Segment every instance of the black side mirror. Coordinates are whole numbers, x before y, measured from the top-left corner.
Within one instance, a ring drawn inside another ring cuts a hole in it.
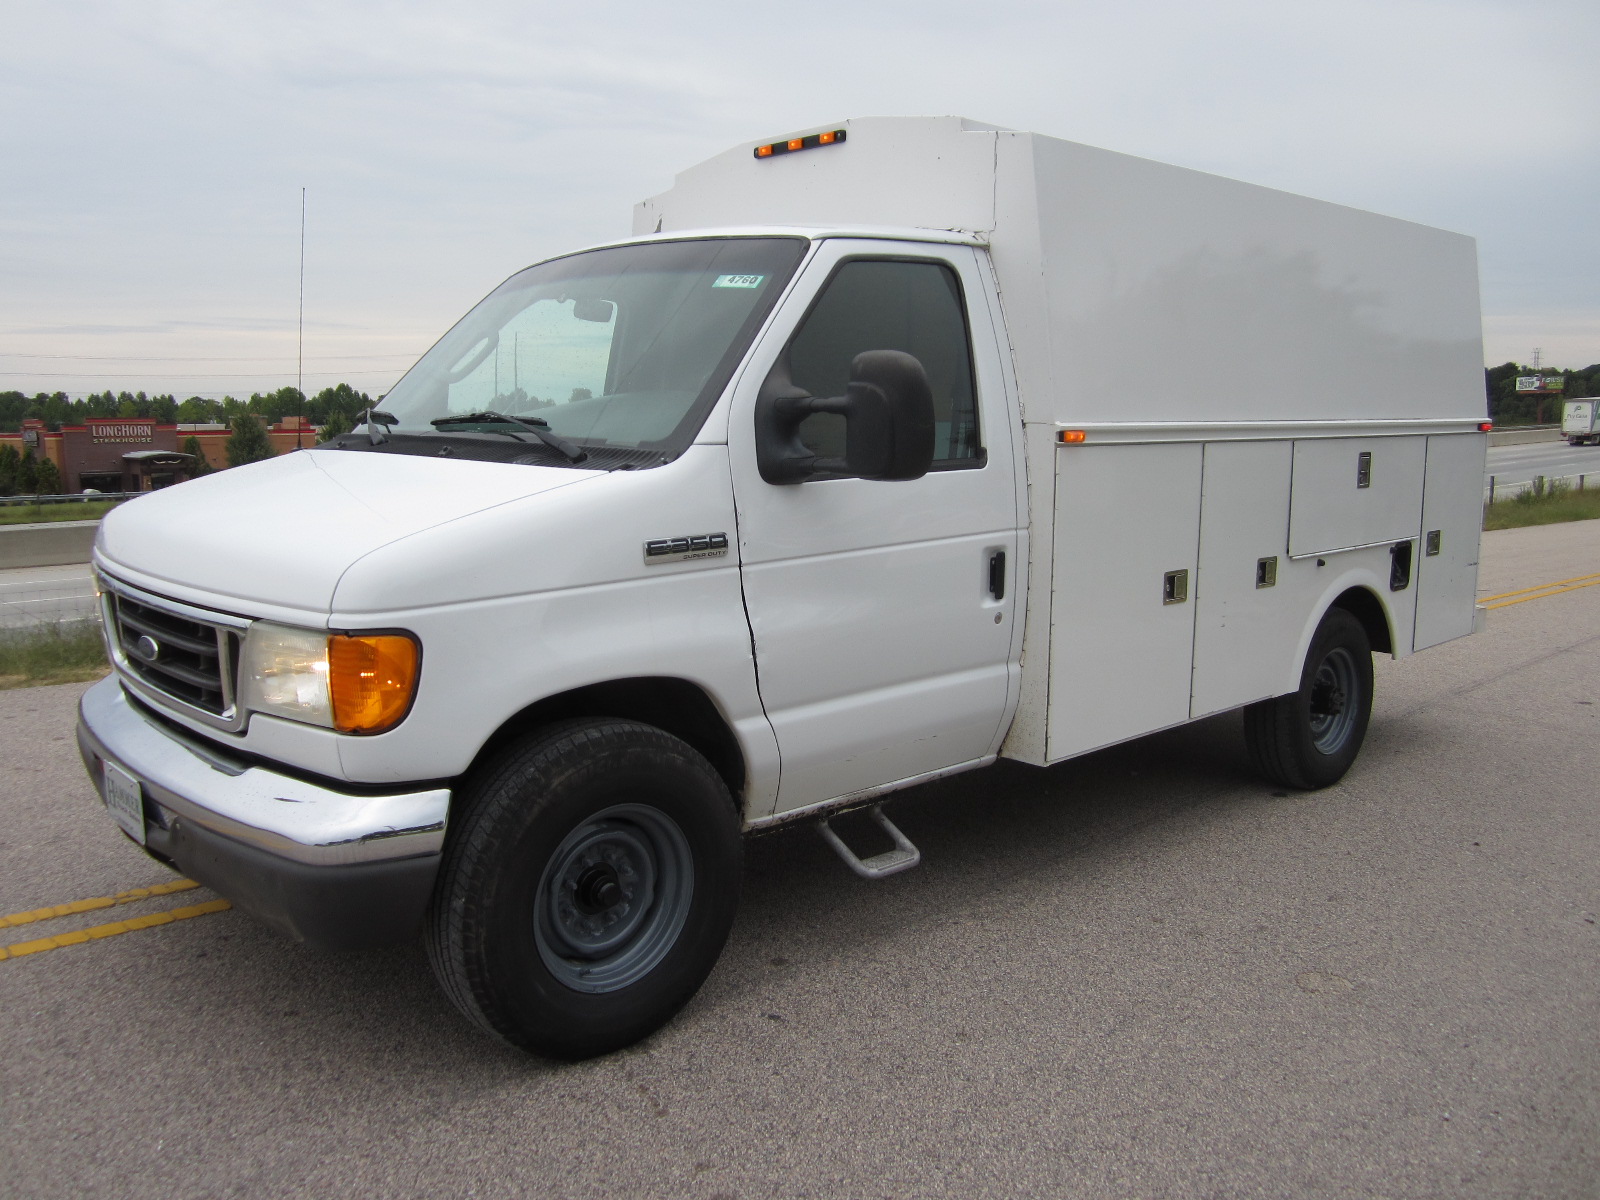
[[[931,390],[926,374],[917,358],[898,350],[864,351],[853,360],[850,380],[844,397],[815,398],[790,384],[786,370],[776,369],[758,396],[755,415],[758,468],[764,481],[776,484],[798,483],[823,475],[841,475],[881,481],[913,480],[924,476],[932,463],[934,442],[934,417]],[[798,437],[801,423],[814,413],[834,413],[845,420],[845,453],[843,459],[819,458]]]

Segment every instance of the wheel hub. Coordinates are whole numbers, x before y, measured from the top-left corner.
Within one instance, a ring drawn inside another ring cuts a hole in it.
[[[1341,751],[1357,727],[1358,717],[1351,699],[1359,693],[1355,661],[1344,647],[1334,647],[1319,666],[1313,679],[1308,700],[1310,733],[1315,748],[1323,754],[1335,754]]]
[[[693,894],[693,860],[681,829],[661,811],[644,804],[624,804],[600,812],[571,831],[550,857],[537,893],[534,916],[534,936],[544,962],[565,985],[581,991],[611,991],[642,978],[671,948],[686,919]]]
[[[601,862],[592,865],[579,876],[574,889],[574,902],[579,911],[587,915],[599,914],[620,904],[625,898],[618,872],[610,863]]]
[[[1313,715],[1322,716],[1333,716],[1343,711],[1346,705],[1347,699],[1345,692],[1332,678],[1319,678],[1313,686],[1310,708]]]

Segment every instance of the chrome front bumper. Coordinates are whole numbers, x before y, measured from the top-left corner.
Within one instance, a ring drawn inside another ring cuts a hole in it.
[[[148,850],[296,939],[331,947],[354,947],[401,940],[418,928],[437,872],[451,795],[447,787],[382,794],[338,790],[234,759],[199,737],[184,736],[145,716],[113,676],[89,689],[81,699],[77,741],[86,768],[103,798],[105,761],[116,763],[140,782],[144,800]]]

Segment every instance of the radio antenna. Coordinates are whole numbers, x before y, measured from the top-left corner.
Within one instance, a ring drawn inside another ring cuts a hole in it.
[[[296,449],[303,448],[302,441],[305,413],[305,396],[303,388],[304,269],[305,265],[306,197],[306,190],[303,186],[300,232],[299,293],[298,333],[297,346],[297,375],[298,415],[296,425]]]

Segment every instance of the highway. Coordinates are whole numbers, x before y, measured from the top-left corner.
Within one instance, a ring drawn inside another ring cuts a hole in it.
[[[1494,476],[1496,490],[1519,487],[1538,475],[1553,477],[1589,474],[1586,486],[1600,486],[1600,445],[1573,447],[1563,440],[1492,447],[1488,449],[1486,475]]]
[[[95,614],[95,596],[88,564],[22,568],[0,570],[0,629],[87,619]]]
[[[1363,757],[1337,787],[1291,794],[1251,775],[1235,715],[1214,718],[1041,771],[1008,764],[900,794],[892,814],[925,855],[918,869],[876,884],[856,880],[805,827],[756,838],[747,848],[743,906],[728,949],[705,989],[670,1026],[638,1047],[589,1063],[557,1066],[510,1051],[467,1026],[435,990],[418,946],[348,956],[314,953],[266,931],[204,889],[157,895],[176,878],[123,838],[93,795],[72,745],[76,685],[0,692],[0,915],[0,946],[49,945],[0,960],[0,1192],[31,1198],[346,1197],[989,1197],[1594,1199],[1600,1164],[1600,819],[1592,768],[1600,721],[1600,521],[1486,534],[1481,577],[1488,631],[1398,662],[1379,660],[1376,712]]]

